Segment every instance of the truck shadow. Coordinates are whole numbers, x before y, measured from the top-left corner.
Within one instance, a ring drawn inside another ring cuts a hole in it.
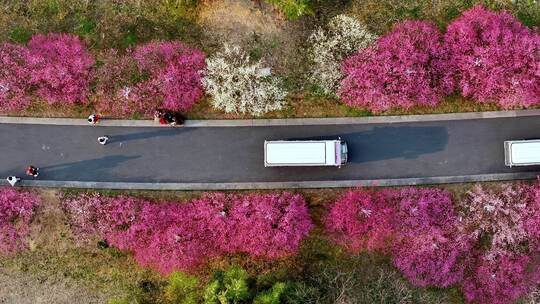
[[[402,126],[398,127],[375,127],[369,131],[339,134],[324,136],[288,139],[291,140],[313,140],[336,139],[340,137],[347,142],[349,153],[349,162],[358,163],[400,158],[405,159],[415,159],[421,155],[433,153],[444,150],[448,143],[448,133],[445,127],[417,127]]]

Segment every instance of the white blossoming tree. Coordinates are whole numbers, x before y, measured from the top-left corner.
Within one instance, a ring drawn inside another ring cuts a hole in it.
[[[237,46],[224,45],[224,50],[211,57],[206,59],[207,67],[204,73],[203,81],[203,85],[207,93],[212,96],[212,103],[213,107],[228,112],[247,113],[258,116],[270,111],[279,110],[284,106],[287,93],[281,86],[280,80],[276,77],[271,75],[271,69],[263,66],[262,61],[252,62],[247,54]]]
[[[319,28],[311,34],[308,41],[310,45],[309,52],[309,57],[313,64],[310,72],[309,79],[312,83],[317,85],[322,89],[325,94],[335,94],[338,90],[340,81],[343,76],[341,69],[341,64],[344,59],[362,48],[364,48],[377,39],[376,35],[370,33],[366,27],[354,18],[344,15],[338,15],[330,20],[325,28]]]

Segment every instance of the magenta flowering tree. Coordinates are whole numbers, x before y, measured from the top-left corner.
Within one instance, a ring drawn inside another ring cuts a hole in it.
[[[11,188],[2,187],[0,190],[0,254],[11,254],[19,251],[27,247],[27,243],[25,239],[28,235],[30,231],[29,225],[40,202],[39,198],[35,195],[27,192],[21,192]]]
[[[489,259],[485,257],[480,257],[468,276],[464,280],[462,288],[467,301],[482,304],[503,304],[512,303],[528,292],[539,283],[538,269],[538,265],[531,265],[531,257],[518,255],[514,256],[500,255],[493,259]]]
[[[98,226],[98,222],[101,217],[101,212],[105,198],[98,194],[88,194],[84,193],[73,197],[64,197],[62,200],[62,208],[69,220],[71,228],[78,236],[78,240],[85,241],[94,236],[100,237],[104,237],[102,230]]]
[[[415,230],[419,231],[432,229],[434,227],[438,228],[444,231],[450,231],[455,230],[455,225],[457,219],[452,200],[451,194],[446,190],[435,188],[408,187],[399,189],[388,189],[381,191],[390,205],[394,206],[396,215],[394,220],[395,228],[398,232],[407,233]]]
[[[222,254],[214,241],[216,232],[205,227],[206,219],[197,217],[190,204],[184,205],[175,203],[155,204],[146,201],[141,203],[141,210],[136,219],[127,229],[116,233],[116,237],[108,237],[107,239],[111,244],[121,249],[131,251],[139,264],[150,267],[162,273],[169,273],[175,270],[187,270],[198,266],[209,258]]]
[[[125,231],[134,223],[142,204],[141,200],[125,196],[111,197],[103,196],[98,193],[83,193],[73,196],[67,196],[62,199],[62,209],[67,216],[72,230],[77,236],[78,241],[87,242],[97,238],[119,241],[125,240]]]
[[[461,281],[470,244],[468,240],[457,233],[457,218],[449,192],[441,189],[419,188],[412,188],[392,189],[375,192],[362,190],[350,191],[335,202],[324,220],[327,233],[338,243],[353,251],[381,249],[389,249],[394,264],[416,286],[433,286],[446,287]]]
[[[187,203],[165,203],[157,204],[149,201],[122,196],[112,198],[85,194],[65,199],[63,204],[71,224],[76,233],[86,237],[93,235],[107,240],[110,245],[132,252],[135,258],[141,265],[153,268],[164,274],[176,270],[188,270],[196,267],[210,258],[228,253],[246,253],[253,257],[272,259],[287,256],[297,251],[301,241],[313,226],[304,200],[301,196],[288,193],[256,195],[226,195],[222,193],[211,193]]]
[[[77,36],[66,34],[51,33],[46,35],[33,35],[28,44],[29,55],[28,63],[31,70],[30,81],[35,88],[37,95],[45,100],[50,104],[65,104],[86,103],[89,88],[91,73],[91,69],[94,63],[94,59],[88,51],[83,43]]]
[[[463,96],[470,97],[479,102],[495,102],[504,108],[519,107],[526,107],[540,103],[540,36],[521,24],[517,19],[507,12],[492,12],[481,6],[477,6],[465,12],[448,26],[445,36],[445,42],[449,49],[452,66],[457,73],[457,85]]]
[[[102,63],[95,69],[96,97],[96,109],[101,112],[109,113],[120,116],[133,114],[134,112],[149,113],[156,105],[155,100],[142,98],[138,95],[137,82],[141,81],[142,76],[138,70],[137,63],[133,57],[131,49],[127,49],[125,53],[121,53],[117,50],[113,49],[104,53],[98,60]]]
[[[444,95],[452,92],[454,88],[454,83],[448,60],[447,52],[443,42],[443,36],[434,24],[422,21],[405,21],[394,26],[392,31],[378,39],[376,43],[364,49],[359,50],[356,54],[346,59],[343,65],[345,76],[341,83],[341,88],[339,94],[344,103],[354,107],[366,107],[372,111],[378,112],[396,108],[402,108],[407,109],[418,105],[435,106]]]
[[[163,108],[176,111],[187,111],[204,95],[201,79],[200,71],[205,68],[205,57],[204,53],[196,49],[188,47],[179,42],[152,42],[127,50],[121,54],[116,50],[111,50],[102,57],[103,64],[96,70],[97,80],[96,90],[98,97],[97,107],[101,110],[120,115],[131,114],[135,112],[146,114],[151,114],[155,108]]]
[[[131,247],[119,244],[119,248],[133,250],[136,259],[142,264],[153,267],[166,274],[175,269],[191,269],[209,258],[227,253],[246,253],[253,257],[272,259],[292,254],[298,249],[301,239],[306,236],[312,226],[305,202],[301,196],[288,193],[259,195],[226,195],[222,193],[210,193],[185,205],[174,204],[158,205],[145,204],[138,219],[128,230],[126,239]]]
[[[374,192],[359,189],[349,191],[330,206],[330,210],[324,220],[326,231],[334,241],[354,252],[365,250],[371,251],[376,250],[386,251],[390,244],[390,240],[393,230],[393,209],[383,197]]]
[[[149,78],[142,82],[139,86],[141,98],[155,98],[156,95],[162,98],[162,107],[172,110],[181,111],[189,110],[203,95],[203,91],[200,72],[205,66],[205,54],[196,49],[186,47],[181,42],[160,42],[158,43],[150,43],[136,47],[133,52],[133,57],[137,61],[140,71]]]
[[[401,240],[394,245],[392,260],[394,265],[409,279],[412,284],[422,287],[432,286],[443,287],[447,287],[461,281],[463,277],[463,274],[468,247],[466,243],[459,242],[452,234],[434,228],[429,230],[416,233],[409,232],[405,237],[403,234]]]
[[[29,57],[29,52],[25,47],[9,43],[4,43],[0,45],[0,111],[10,111],[24,109],[29,105],[30,101],[29,95],[30,87],[30,81],[31,71],[28,66],[27,61]]]
[[[225,209],[221,211],[225,220],[224,226],[229,226],[225,233],[217,236],[224,251],[233,253],[238,252],[244,252],[254,257],[271,258],[278,258],[292,254],[298,249],[300,242],[309,232],[313,227],[305,201],[301,195],[286,192],[278,194],[248,195],[238,195],[224,196],[223,193],[209,199],[213,201],[220,200],[225,202]]]
[[[396,235],[392,250],[392,260],[395,266],[414,284],[418,286],[433,286],[446,287],[461,281],[463,277],[466,255],[469,249],[469,242],[456,233],[457,229],[458,219],[452,203],[451,195],[448,191],[434,188],[410,188],[396,190],[386,190],[382,192],[396,209],[394,224],[394,228]]]

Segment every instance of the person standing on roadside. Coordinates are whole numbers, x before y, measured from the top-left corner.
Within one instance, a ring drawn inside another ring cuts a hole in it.
[[[175,117],[174,117],[173,113],[169,112],[165,112],[163,115],[164,120],[166,123],[174,126],[176,123]]]
[[[92,125],[94,125],[98,123],[101,119],[101,116],[97,114],[91,114],[88,118],[88,123]]]
[[[11,186],[14,187],[15,187],[15,185],[19,182],[20,182],[21,179],[15,176],[8,176],[6,179]]]

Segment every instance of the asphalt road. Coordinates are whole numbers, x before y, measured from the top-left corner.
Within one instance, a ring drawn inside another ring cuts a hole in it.
[[[244,127],[200,128],[149,128],[0,124],[0,176],[16,175],[23,176],[25,167],[31,164],[41,167],[40,180],[70,181],[139,182],[277,182],[292,181],[351,180],[423,177],[540,171],[540,167],[508,168],[504,166],[503,141],[511,139],[540,138],[540,116],[527,117],[389,124]],[[347,141],[349,148],[349,163],[342,167],[265,168],[263,164],[263,140],[294,139],[334,139],[338,136]],[[106,146],[98,145],[96,137],[109,134],[110,140]]]

